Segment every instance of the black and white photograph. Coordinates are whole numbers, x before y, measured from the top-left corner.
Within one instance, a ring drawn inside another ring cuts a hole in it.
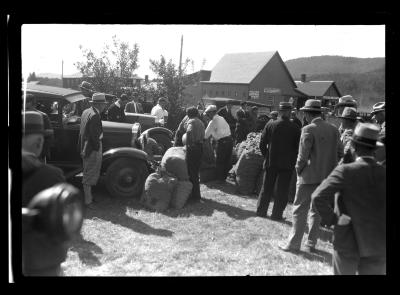
[[[22,257],[17,263],[9,257],[9,281],[30,277],[189,277],[386,275],[386,159],[385,136],[385,24],[312,25],[188,24],[127,24],[25,23],[20,28],[21,85],[21,97],[8,98],[21,101],[21,130],[13,130],[8,137],[21,137],[21,181],[15,181],[13,170],[9,163],[9,198],[14,186],[20,186],[20,193],[11,196],[21,200],[22,210],[9,218],[9,230],[18,232],[19,240],[9,238],[9,250]],[[15,215],[20,219],[21,235],[12,221]],[[11,152],[19,154],[19,147]]]

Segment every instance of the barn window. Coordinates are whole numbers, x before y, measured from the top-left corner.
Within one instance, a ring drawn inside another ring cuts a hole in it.
[[[243,97],[246,97],[246,92],[243,92]]]
[[[224,96],[225,92],[223,91],[222,90],[221,95]]]
[[[216,95],[217,97],[219,93],[217,92],[219,91],[216,91]]]
[[[235,90],[235,95],[237,98],[238,95],[236,91]]]

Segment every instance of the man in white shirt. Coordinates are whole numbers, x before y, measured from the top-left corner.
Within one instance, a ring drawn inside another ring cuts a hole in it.
[[[167,102],[165,98],[161,97],[158,101],[158,104],[152,108],[151,113],[151,115],[156,116],[156,125],[159,125],[164,126],[166,123],[168,115],[168,113],[165,109]]]
[[[225,119],[217,114],[217,108],[215,105],[211,105],[206,108],[205,113],[211,120],[208,125],[205,131],[205,139],[207,139],[211,136],[217,141],[216,154],[216,169],[217,179],[221,182],[225,182],[225,180],[231,167],[231,159],[233,147],[233,140],[231,134],[230,128],[228,124]]]

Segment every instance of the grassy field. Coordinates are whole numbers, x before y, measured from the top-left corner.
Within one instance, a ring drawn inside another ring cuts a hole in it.
[[[180,210],[169,210],[163,214],[149,211],[141,206],[138,200],[118,200],[110,198],[104,193],[105,189],[101,183],[94,193],[98,200],[95,205],[96,209],[87,211],[81,233],[71,244],[66,261],[62,265],[65,276],[240,276],[249,275],[253,276],[310,275],[332,275],[331,258],[332,245],[327,241],[329,236],[325,233],[316,247],[321,250],[316,254],[307,254],[303,252],[297,255],[281,251],[276,246],[284,244],[290,231],[291,209],[289,204],[283,215],[287,218],[284,224],[255,216],[256,196],[248,197],[236,194],[234,185],[229,183],[221,185],[212,184],[202,185],[201,190],[204,201],[186,207]]]

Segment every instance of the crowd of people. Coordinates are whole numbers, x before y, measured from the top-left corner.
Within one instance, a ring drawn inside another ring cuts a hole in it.
[[[266,219],[270,200],[274,198],[271,220],[284,221],[283,214],[287,205],[291,179],[295,174],[297,181],[293,209],[293,225],[287,244],[280,247],[283,251],[296,253],[300,251],[309,212],[310,220],[305,248],[306,252],[315,252],[321,225],[334,226],[334,246],[333,265],[335,274],[385,274],[386,257],[385,230],[386,199],[385,110],[385,102],[373,105],[372,114],[376,124],[362,123],[357,115],[356,102],[347,96],[339,100],[341,124],[339,128],[324,120],[321,100],[309,99],[300,110],[304,113],[303,124],[296,114],[291,102],[280,102],[278,111],[271,112],[269,122],[259,123],[257,106],[248,110],[244,101],[234,117],[230,102],[219,111],[215,105],[208,105],[204,112],[199,112],[199,108],[189,107],[175,134],[175,145],[186,146],[186,159],[190,180],[193,186],[189,202],[197,202],[201,200],[199,177],[204,141],[212,138],[215,144],[216,167],[218,182],[224,183],[231,167],[231,159],[234,146],[246,139],[248,133],[262,131],[260,149],[264,157],[264,178],[257,204],[256,215]],[[56,182],[63,181],[62,172],[42,162],[44,138],[50,129],[46,115],[38,112],[30,105],[32,98],[27,97],[27,107],[24,113],[24,122],[22,154],[23,158],[23,199],[25,204],[39,191]],[[97,184],[100,175],[103,137],[101,114],[108,103],[104,94],[95,92],[90,95],[90,105],[82,112],[78,144],[83,164],[83,185],[85,204],[90,209],[93,201],[92,187]],[[143,112],[142,105],[134,99],[130,101],[124,93],[119,99],[108,108],[107,117],[113,121],[124,121],[125,112]],[[59,271],[59,264],[66,253],[60,244],[59,255],[53,259],[54,264],[37,267],[29,258],[35,250],[26,249],[24,263],[28,273],[41,274],[44,268],[55,274]],[[160,127],[165,124],[168,117],[165,98],[160,98],[151,111]],[[39,177],[40,173],[51,174],[50,183],[39,181],[43,186],[35,186],[33,191],[28,183]],[[87,85],[81,84],[83,93]]]

